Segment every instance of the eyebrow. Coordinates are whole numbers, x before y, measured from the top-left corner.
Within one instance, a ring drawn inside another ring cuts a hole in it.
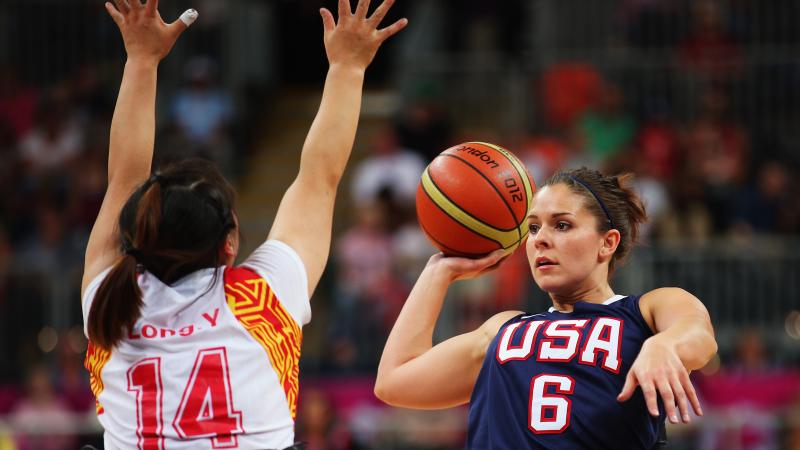
[[[553,214],[552,213],[552,217],[558,217],[567,215],[571,215],[574,216],[574,214],[570,212],[558,212]],[[529,216],[528,214],[528,219],[538,219],[538,216],[534,214],[530,214]]]

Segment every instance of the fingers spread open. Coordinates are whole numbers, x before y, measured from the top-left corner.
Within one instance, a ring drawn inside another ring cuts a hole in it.
[[[153,17],[158,9],[158,5],[159,1],[157,0],[147,0],[146,7],[145,11],[148,16]]]
[[[326,34],[334,30],[335,25],[335,21],[333,16],[331,12],[325,8],[321,8],[320,13],[322,17],[324,32]]]
[[[640,386],[644,396],[649,413],[654,417],[658,417],[659,413],[657,399],[657,393],[655,387],[651,381],[641,382]]]
[[[621,402],[626,401],[632,396],[638,383],[632,371],[628,373],[626,378],[625,383],[620,393],[616,399]]]
[[[373,26],[377,27],[384,18],[394,2],[394,0],[384,0],[375,10],[372,15],[368,19]]]
[[[378,31],[379,40],[383,41],[387,39],[395,34],[404,28],[408,23],[407,19],[404,18],[397,21],[391,25]]]
[[[677,423],[678,419],[675,408],[675,398],[671,387],[668,381],[664,379],[657,381],[658,389],[661,395],[666,412],[667,416],[672,423]]]
[[[370,2],[370,0],[359,0],[357,6],[355,13],[356,17],[361,18],[366,18],[366,17]]]
[[[127,0],[114,0],[116,6],[118,11],[124,15],[127,15],[130,11],[130,5],[129,5]]]
[[[352,12],[350,8],[350,4],[349,0],[339,0],[338,5],[338,16],[340,20],[343,16],[348,15],[346,16],[352,15]]]
[[[688,372],[684,370],[679,376],[682,385],[686,393],[694,411],[697,415],[702,416],[703,412],[698,398],[695,390],[691,382]]]
[[[684,423],[690,423],[690,418],[686,393],[677,375],[673,374],[670,379],[670,383],[679,411],[681,419]]]
[[[106,10],[118,26],[121,26],[124,22],[124,17],[110,2],[106,2],[105,5]]]

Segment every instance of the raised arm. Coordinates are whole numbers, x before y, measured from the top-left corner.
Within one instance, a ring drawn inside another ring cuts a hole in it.
[[[690,372],[703,367],[718,350],[713,329],[707,309],[695,296],[680,288],[660,288],[645,294],[640,301],[640,309],[645,320],[656,334],[646,341],[628,373],[625,384],[618,400],[624,401],[630,398],[637,385],[641,387],[650,412],[653,416],[658,416],[657,395],[661,395],[668,418],[674,423],[690,421],[689,403],[697,414],[702,415],[702,410],[689,377]]]
[[[120,30],[128,56],[111,125],[108,164],[108,185],[99,214],[92,229],[87,247],[82,285],[82,293],[90,281],[106,268],[111,266],[120,255],[120,244],[116,229],[120,211],[134,189],[148,178],[151,170],[155,131],[155,105],[158,64],[169,52],[180,34],[198,15],[193,9],[186,12],[180,18],[171,24],[164,23],[157,9],[159,0],[150,0],[144,5],[138,0],[115,0],[116,8],[109,2],[104,5]]]
[[[320,9],[324,28],[324,40],[329,66],[320,107],[307,136],[302,150],[299,173],[284,195],[268,238],[277,239],[288,244],[297,252],[304,263],[308,276],[308,292],[312,294],[323,272],[330,251],[334,202],[337,189],[353,145],[360,109],[364,72],[382,43],[405,26],[407,21],[402,19],[383,29],[377,29],[394,0],[386,0],[367,18],[368,0],[360,0],[354,13],[350,11],[349,0],[339,0],[338,24],[327,9]]]
[[[474,331],[457,336],[433,346],[432,339],[434,328],[442,307],[447,288],[456,279],[476,276],[499,261],[506,254],[501,250],[479,260],[433,256],[414,286],[388,338],[379,366],[375,388],[375,395],[386,403],[396,406],[421,409],[435,409],[451,407],[468,402],[481,367],[487,348],[503,323],[519,312],[509,311],[495,315]]]

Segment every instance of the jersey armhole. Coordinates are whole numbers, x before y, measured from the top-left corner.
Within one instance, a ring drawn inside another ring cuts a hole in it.
[[[632,302],[635,308],[636,314],[637,319],[640,320],[642,328],[648,333],[648,337],[654,336],[656,333],[650,326],[645,319],[642,313],[641,308],[639,303],[643,295],[639,294],[630,296]]]

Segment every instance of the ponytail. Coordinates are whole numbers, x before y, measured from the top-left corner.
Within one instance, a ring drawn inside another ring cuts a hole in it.
[[[140,317],[143,303],[141,290],[137,282],[139,262],[145,260],[146,250],[155,246],[161,214],[161,188],[156,178],[151,178],[132,196],[131,200],[136,200],[137,208],[134,225],[136,239],[122,230],[122,243],[123,257],[111,270],[100,285],[96,294],[89,314],[87,327],[89,340],[108,351],[122,340],[126,331],[130,331]]]
[[[141,315],[142,299],[142,294],[137,282],[137,260],[130,254],[126,254],[113,267],[101,284],[96,294],[88,316],[87,328],[89,340],[94,344],[102,348],[109,350],[124,338],[124,330],[130,330]]]

